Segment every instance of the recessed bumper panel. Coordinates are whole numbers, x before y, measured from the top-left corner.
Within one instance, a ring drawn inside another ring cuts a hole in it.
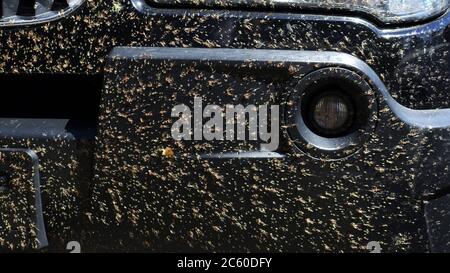
[[[427,247],[427,232],[421,200],[417,197],[416,180],[423,157],[418,156],[426,144],[422,136],[435,130],[448,134],[449,118],[447,110],[433,112],[413,110],[402,106],[391,97],[377,75],[363,62],[346,54],[327,52],[314,52],[267,50],[138,48],[116,48],[108,59],[97,146],[91,217],[92,230],[102,226],[102,236],[93,231],[91,240],[111,249],[151,249],[158,251],[188,250],[203,251],[367,251],[366,245],[371,241],[379,241],[385,251],[425,251]],[[286,105],[286,98],[303,76],[319,68],[336,66],[352,70],[364,77],[372,86],[379,105],[377,126],[369,140],[355,153],[341,160],[317,160],[294,148],[283,128],[279,150],[269,153],[260,151],[258,143],[233,141],[175,141],[171,136],[171,127],[175,119],[171,117],[171,109],[178,104],[192,105],[195,97],[201,97],[205,104],[273,104]],[[103,223],[109,223],[105,233]]]

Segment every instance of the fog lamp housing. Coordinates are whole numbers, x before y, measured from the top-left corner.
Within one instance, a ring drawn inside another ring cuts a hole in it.
[[[287,134],[294,151],[300,151],[314,158],[324,160],[333,160],[345,158],[355,153],[363,147],[373,135],[378,118],[378,109],[376,97],[371,85],[360,75],[348,69],[337,67],[321,68],[312,72],[303,77],[295,87],[290,91],[284,115],[284,120],[287,130]]]

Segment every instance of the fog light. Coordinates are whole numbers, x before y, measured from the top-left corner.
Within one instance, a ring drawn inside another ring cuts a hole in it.
[[[322,93],[313,100],[310,106],[310,115],[313,126],[320,135],[330,137],[336,137],[340,134],[345,133],[351,126],[353,122],[353,116],[354,110],[351,101],[344,95],[337,92],[333,92],[329,93]]]
[[[338,67],[329,67],[320,69],[310,73],[301,79],[295,87],[291,90],[285,111],[285,121],[289,138],[292,142],[294,149],[298,149],[303,153],[313,158],[323,160],[334,160],[346,158],[360,150],[369,139],[373,137],[377,119],[377,102],[371,85],[357,73],[347,69]]]

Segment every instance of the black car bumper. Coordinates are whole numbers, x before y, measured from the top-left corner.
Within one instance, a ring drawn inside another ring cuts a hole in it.
[[[75,74],[82,78],[103,73],[105,77],[103,89],[82,84],[69,86],[59,82],[60,92],[77,93],[96,101],[101,93],[100,114],[87,115],[88,122],[67,122],[80,116],[72,114],[78,109],[53,116],[35,109],[25,114],[4,111],[5,120],[0,128],[3,148],[23,148],[33,150],[39,158],[43,200],[43,213],[51,248],[60,251],[68,241],[79,240],[86,249],[125,251],[147,249],[158,251],[367,251],[366,246],[371,241],[379,241],[385,251],[448,251],[448,203],[450,148],[450,91],[449,14],[416,26],[403,26],[387,29],[362,19],[344,16],[246,11],[204,11],[154,9],[139,1],[123,1],[114,10],[109,2],[88,1],[84,6],[69,16],[58,21],[21,28],[6,26],[1,28],[1,72],[23,75]],[[370,86],[365,94],[373,100],[370,130],[364,132],[364,138],[339,155],[291,138],[288,109],[292,98],[304,78],[313,72],[325,68],[348,70],[356,74],[355,80]],[[279,150],[261,154],[255,142],[178,142],[170,138],[170,128],[174,120],[170,115],[171,108],[180,103],[190,104],[197,95],[211,104],[278,104],[283,110]],[[11,239],[16,248],[35,246]],[[48,120],[45,126],[37,126],[30,118]],[[77,100],[79,112],[83,112],[83,101]],[[70,104],[62,98],[54,103]],[[92,133],[91,123],[96,124],[96,133]],[[40,92],[38,85],[28,92]]]

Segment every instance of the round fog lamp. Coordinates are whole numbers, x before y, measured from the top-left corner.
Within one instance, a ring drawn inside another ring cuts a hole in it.
[[[352,116],[352,108],[350,104],[347,99],[341,96],[334,94],[325,95],[318,98],[312,106],[312,118],[316,128],[323,133],[328,134],[338,134],[343,132],[348,129],[351,124]]]

